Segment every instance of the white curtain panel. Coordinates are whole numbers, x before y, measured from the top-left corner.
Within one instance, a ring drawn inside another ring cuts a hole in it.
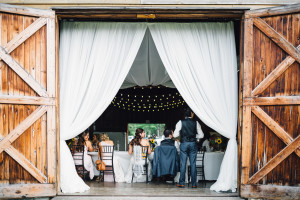
[[[111,102],[117,93],[130,69],[143,39],[147,26],[145,23],[113,23],[91,22],[62,22],[60,32],[60,64],[60,140],[60,161],[61,189],[63,193],[85,192],[89,188],[76,173],[73,160],[65,141],[78,135],[90,126],[105,110]]]
[[[148,29],[147,29],[143,40],[137,55],[129,72],[125,79],[124,83],[122,84],[121,89],[123,89],[135,86],[148,86],[150,85],[155,86],[162,85],[168,87],[175,88],[175,87],[168,74],[161,60],[156,48],[152,37]]]
[[[221,167],[217,182],[212,185],[210,189],[217,191],[236,191],[237,185],[237,151],[236,134],[238,110],[237,69],[235,40],[233,22],[227,23],[157,23],[148,25],[159,54],[166,69],[174,84],[184,99],[194,112],[204,123],[229,139],[227,147]]]

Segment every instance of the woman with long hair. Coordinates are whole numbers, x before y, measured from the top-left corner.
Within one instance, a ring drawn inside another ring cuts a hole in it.
[[[94,167],[91,156],[87,154],[87,151],[91,151],[90,152],[94,151],[91,141],[89,141],[89,132],[86,131],[82,133],[82,137],[84,142],[83,141],[84,147],[84,167],[88,172],[89,170],[89,176],[91,180],[93,179],[94,175]]]
[[[148,146],[148,154],[151,154],[151,149],[149,141],[146,139],[144,139],[145,135],[145,133],[143,129],[141,128],[137,128],[136,130],[134,139],[130,142],[129,147],[129,151],[127,152],[131,155],[133,152],[133,146]]]
[[[144,139],[145,135],[145,133],[143,129],[139,128],[137,128],[135,134],[135,136],[129,144],[129,149],[128,153],[131,155],[134,154],[131,158],[127,173],[125,177],[125,181],[130,184],[132,181],[137,182],[144,182],[146,181],[146,177],[141,175],[145,174],[144,173],[145,157],[145,148],[141,148],[146,146],[148,154],[151,154],[151,149],[149,141],[146,139]],[[152,178],[152,168],[151,163],[147,158],[146,162],[148,163],[148,174],[146,175],[150,181]]]

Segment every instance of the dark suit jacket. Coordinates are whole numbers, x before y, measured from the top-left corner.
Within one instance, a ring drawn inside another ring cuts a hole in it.
[[[162,141],[161,140],[160,146],[174,146],[175,145],[175,141],[171,139],[166,139]]]
[[[153,163],[153,175],[157,177],[159,177],[165,175],[171,175],[176,176],[176,175],[179,170],[179,158],[176,147],[174,146],[159,146],[155,148]]]

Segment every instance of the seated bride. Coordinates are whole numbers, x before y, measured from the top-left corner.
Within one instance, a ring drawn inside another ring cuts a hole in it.
[[[143,165],[145,164],[145,160],[143,159],[144,155],[142,154],[146,153],[142,151],[142,146],[147,146],[148,150],[148,154],[151,154],[151,148],[148,140],[144,139],[145,135],[144,129],[138,128],[136,131],[134,139],[130,142],[129,147],[129,151],[127,152],[131,155],[134,154],[131,158],[129,167],[127,173],[125,177],[125,181],[130,184],[132,181],[137,182],[145,182],[146,180],[146,176],[142,175],[144,173],[144,169]],[[152,177],[152,168],[151,163],[147,159],[148,165],[148,180],[151,181]],[[133,175],[134,173],[134,177],[132,177]]]
[[[117,156],[114,156],[113,158],[113,162],[115,177],[115,181],[118,182],[124,182],[124,174],[123,170],[120,165]],[[100,134],[101,143],[100,141],[99,144],[99,150],[101,150],[103,146],[114,146],[114,142],[111,140],[110,140],[108,135],[106,134],[108,133],[102,133],[104,134]],[[104,181],[107,182],[113,182],[113,175],[110,173],[104,173]],[[111,160],[106,160],[104,161],[106,165],[112,165]],[[101,152],[105,158],[105,154],[110,155],[110,153]]]

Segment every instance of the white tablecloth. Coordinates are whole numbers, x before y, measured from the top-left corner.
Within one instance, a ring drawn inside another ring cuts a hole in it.
[[[219,173],[221,163],[224,156],[224,152],[206,152],[205,154],[204,161],[204,165],[205,179],[208,180],[217,180]],[[130,161],[131,155],[129,155],[127,151],[114,151],[114,157],[117,157],[125,175],[126,175]],[[98,158],[98,152],[88,152],[88,154],[92,156],[93,162],[95,162]],[[99,171],[94,167],[94,171],[96,176],[100,175],[99,174]],[[149,159],[153,161],[153,157],[154,153],[152,152],[150,156],[149,154]]]
[[[224,155],[224,152],[205,152],[204,159],[204,166],[205,180],[217,180],[219,174],[221,163],[223,159]]]

